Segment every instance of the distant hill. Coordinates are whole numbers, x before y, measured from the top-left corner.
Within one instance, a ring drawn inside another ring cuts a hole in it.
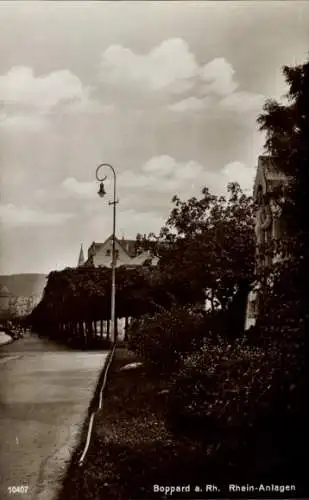
[[[12,275],[0,275],[0,285],[3,285],[7,287],[10,293],[14,296],[23,296],[27,297],[32,296],[41,296],[45,287],[47,279],[47,275],[41,274],[14,274]]]

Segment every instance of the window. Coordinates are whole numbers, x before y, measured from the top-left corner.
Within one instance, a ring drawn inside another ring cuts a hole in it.
[[[119,255],[119,250],[116,249],[115,252],[115,258],[118,259]],[[111,256],[111,251],[109,248],[106,252],[106,256]]]

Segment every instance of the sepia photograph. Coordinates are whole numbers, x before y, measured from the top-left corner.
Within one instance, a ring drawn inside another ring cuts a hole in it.
[[[309,2],[296,0],[267,1],[245,0],[2,1],[0,7],[0,500],[19,500],[278,499],[309,498],[306,451],[308,386],[306,374],[309,301]]]

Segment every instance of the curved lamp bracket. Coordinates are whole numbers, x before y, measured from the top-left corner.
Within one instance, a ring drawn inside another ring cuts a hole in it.
[[[111,164],[105,163],[103,163],[99,165],[96,170],[96,179],[100,182],[104,182],[107,178],[107,176],[105,176],[101,178],[99,176],[99,172],[101,168],[108,167],[112,172],[115,178],[116,176],[116,174],[114,169]]]

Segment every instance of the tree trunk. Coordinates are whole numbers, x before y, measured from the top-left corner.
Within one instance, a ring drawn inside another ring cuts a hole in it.
[[[103,336],[103,321],[101,318],[100,323],[100,337],[102,340]]]
[[[107,338],[109,341],[110,337],[110,321],[108,318],[107,323]]]
[[[74,321],[73,324],[73,338],[75,341],[78,336],[78,326],[77,321]]]
[[[114,340],[118,339],[118,319],[119,318],[115,317],[114,333]]]
[[[91,346],[93,337],[92,327],[92,323],[91,321],[87,321],[86,326],[86,345],[87,347]]]
[[[83,320],[82,322],[82,326],[83,342],[84,347],[86,347],[87,343],[87,333],[86,324]]]
[[[83,330],[82,323],[80,320],[78,323],[78,337],[80,340],[83,336]]]

